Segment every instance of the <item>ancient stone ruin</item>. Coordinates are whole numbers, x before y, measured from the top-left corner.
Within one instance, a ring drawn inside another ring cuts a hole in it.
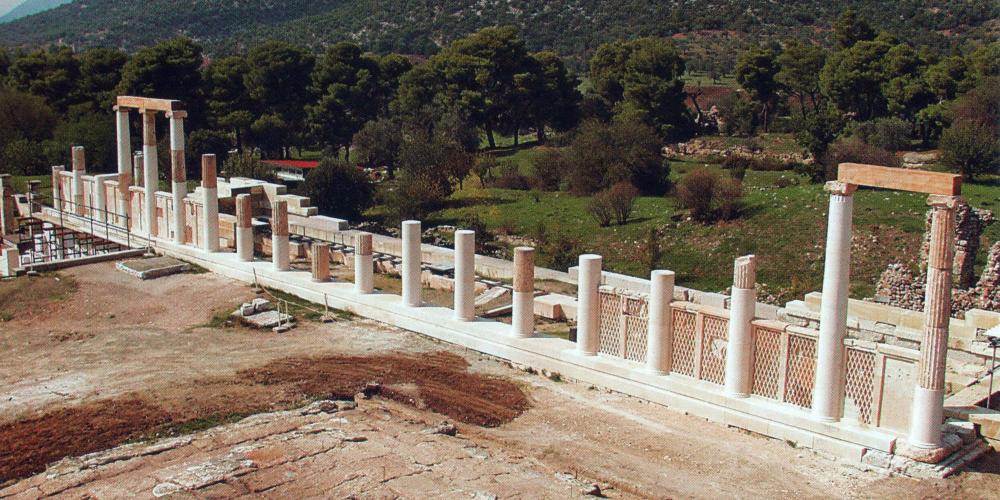
[[[421,221],[403,221],[400,239],[348,229],[346,221],[319,216],[305,198],[288,195],[282,187],[250,179],[218,180],[214,155],[203,155],[201,187],[191,194],[183,187],[182,104],[172,101],[121,96],[119,100],[119,174],[89,177],[80,149],[72,173],[53,167],[53,205],[29,207],[30,216],[82,232],[103,230],[108,239],[190,262],[231,279],[277,289],[314,303],[336,308],[527,366],[646,399],[722,423],[867,464],[912,474],[947,475],[986,448],[969,429],[974,416],[957,417],[965,406],[946,405],[945,398],[965,388],[948,368],[971,366],[972,380],[982,376],[987,358],[982,333],[1000,323],[1000,315],[970,309],[964,319],[952,319],[953,275],[963,276],[974,249],[966,229],[956,230],[956,214],[963,211],[960,176],[923,171],[902,175],[894,168],[842,163],[837,180],[826,185],[830,198],[822,294],[814,294],[781,308],[756,301],[756,256],[736,258],[731,295],[713,294],[676,286],[670,270],[655,270],[647,280],[605,273],[600,255],[583,255],[571,273],[535,267],[533,248],[516,248],[514,263],[475,254],[475,232],[457,230],[453,250],[422,244]],[[854,195],[860,186],[925,193],[931,209],[920,313],[850,299],[848,293]],[[169,112],[172,126],[172,193],[158,192],[153,111]],[[475,298],[482,286],[512,290],[510,324],[476,315]],[[129,107],[144,111],[143,186],[131,185],[133,162],[127,138]],[[576,322],[569,339],[539,334],[535,316],[555,316],[554,310]],[[451,308],[428,305],[423,288],[429,279],[448,279],[454,296]],[[390,272],[402,278],[399,295],[374,288],[374,272]],[[538,281],[554,279],[576,284],[576,297],[544,292]],[[979,283],[995,297],[998,258]],[[330,264],[353,267],[353,280],[330,279]],[[960,247],[962,267],[956,268],[956,234],[967,243]],[[428,278],[444,268],[446,277]]]
[[[977,283],[975,273],[975,263],[980,247],[982,236],[987,227],[996,221],[991,211],[974,208],[963,202],[956,211],[956,231],[953,270],[955,278],[955,288],[952,292],[952,314],[961,318],[968,310],[977,309],[1000,312],[1000,280],[1000,242],[994,243],[988,252],[986,266]],[[922,310],[924,306],[932,212],[928,212],[927,229],[922,247],[918,273],[914,274],[910,268],[900,263],[891,264],[883,273],[878,281],[874,301],[912,310]]]

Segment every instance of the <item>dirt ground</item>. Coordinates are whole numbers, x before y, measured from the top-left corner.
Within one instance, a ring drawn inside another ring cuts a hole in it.
[[[15,479],[0,482],[0,498],[57,495],[71,497],[318,497],[372,496],[383,497],[563,498],[580,496],[597,484],[605,496],[626,498],[829,497],[993,498],[1000,489],[1000,461],[992,454],[970,471],[946,480],[919,481],[862,471],[848,464],[626,396],[518,370],[496,360],[368,320],[344,320],[329,324],[305,322],[287,334],[208,326],[216,315],[256,296],[249,287],[211,274],[184,274],[143,282],[115,270],[113,264],[97,264],[63,271],[58,276],[0,281],[0,348],[7,362],[0,365],[0,467],[31,449],[48,449],[48,454],[30,455],[49,468],[5,465]],[[343,400],[367,389],[372,399],[358,397],[358,403],[311,403],[317,399]]]

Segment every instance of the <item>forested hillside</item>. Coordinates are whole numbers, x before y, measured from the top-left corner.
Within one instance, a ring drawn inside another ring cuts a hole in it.
[[[170,0],[77,0],[67,5],[0,27],[0,45],[32,47],[59,42],[77,47],[110,46],[131,50],[179,35],[189,36],[205,46],[209,54],[217,56],[243,51],[264,38],[278,38],[315,49],[347,38],[372,51],[423,54],[435,53],[441,46],[487,25],[510,24],[519,27],[530,50],[551,49],[570,59],[571,65],[585,61],[597,46],[610,40],[646,36],[674,36],[686,53],[699,55],[691,61],[707,70],[712,63],[729,70],[735,63],[734,54],[750,43],[794,35],[828,44],[831,21],[850,4],[877,30],[890,30],[918,44],[943,48],[969,40],[994,38],[1000,29],[998,3],[975,0],[929,0],[828,2],[824,0],[761,2],[713,0],[676,0],[670,3],[651,0],[458,0],[438,1],[416,0],[256,0],[237,2],[215,0],[181,3]]]

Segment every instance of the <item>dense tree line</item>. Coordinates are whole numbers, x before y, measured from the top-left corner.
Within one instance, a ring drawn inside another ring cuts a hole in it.
[[[117,49],[96,48],[75,52],[65,46],[22,53],[0,52],[0,112],[9,118],[0,130],[0,160],[6,172],[39,173],[48,165],[66,163],[70,144],[86,145],[94,168],[112,171],[115,167],[113,120],[109,112],[116,94],[182,99],[188,104],[192,170],[199,152],[251,151],[263,158],[284,158],[309,148],[359,165],[388,167],[391,177],[399,170],[406,181],[392,195],[399,200],[442,199],[475,167],[482,140],[495,149],[498,134],[513,138],[515,146],[523,134],[534,134],[540,143],[552,132],[571,132],[563,157],[547,158],[549,165],[562,165],[542,184],[560,185],[567,172],[579,171],[590,180],[567,187],[576,193],[591,193],[627,179],[645,193],[662,193],[669,188],[658,145],[713,131],[683,83],[689,63],[673,40],[652,36],[598,45],[587,65],[590,88],[581,94],[580,79],[555,52],[533,52],[514,26],[487,27],[451,43],[425,59],[367,52],[354,42],[337,42],[318,54],[305,47],[274,39],[255,46],[243,54],[211,59],[200,44],[182,37],[144,47],[131,56]],[[945,55],[884,32],[878,33],[857,13],[849,9],[834,24],[832,50],[800,38],[753,46],[739,55],[734,75],[742,90],[717,103],[727,133],[748,135],[778,127],[796,132],[801,144],[822,161],[834,141],[849,135],[875,146],[900,149],[913,141],[955,149],[948,161],[969,176],[996,168],[996,102],[989,90],[1000,72],[1000,43]]]

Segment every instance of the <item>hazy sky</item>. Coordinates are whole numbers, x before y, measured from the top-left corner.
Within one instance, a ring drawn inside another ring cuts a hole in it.
[[[4,15],[10,11],[19,4],[25,0],[0,0],[0,15]]]

